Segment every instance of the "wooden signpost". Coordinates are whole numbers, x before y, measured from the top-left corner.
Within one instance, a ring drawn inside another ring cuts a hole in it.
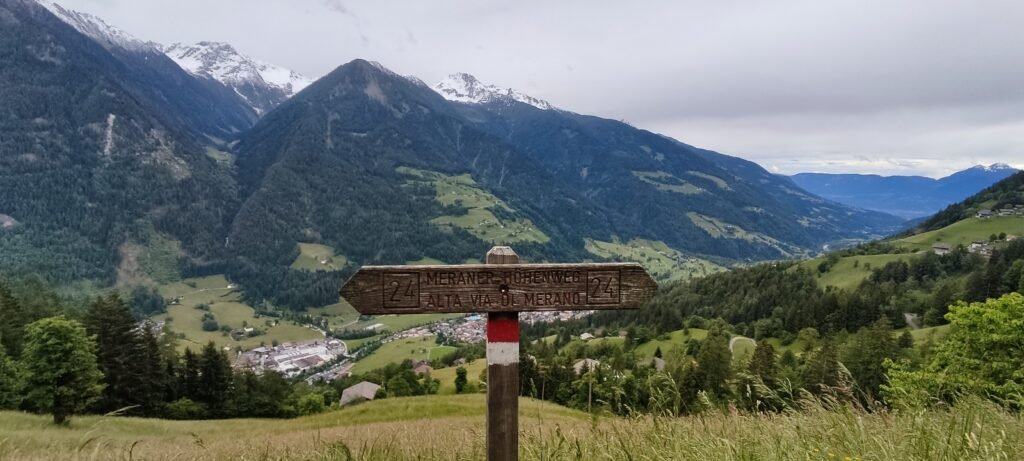
[[[341,295],[362,315],[487,312],[487,355],[488,373],[487,448],[489,461],[509,461],[518,459],[519,330],[518,313],[524,311],[590,310],[636,308],[655,294],[656,284],[646,271],[637,263],[537,264],[520,264],[517,254],[509,247],[499,246],[491,249],[486,256],[486,264],[470,265],[390,266],[364,266],[341,287]]]

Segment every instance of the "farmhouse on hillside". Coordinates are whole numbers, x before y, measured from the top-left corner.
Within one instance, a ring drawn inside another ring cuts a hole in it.
[[[429,374],[433,369],[428,362],[424,361],[415,366],[413,370],[416,375],[422,375]]]
[[[936,242],[932,247],[935,254],[940,256],[949,254],[953,247],[949,244],[940,242]]]
[[[377,392],[381,386],[367,381],[363,381],[343,390],[339,405],[343,406],[354,401],[361,400],[373,400]]]

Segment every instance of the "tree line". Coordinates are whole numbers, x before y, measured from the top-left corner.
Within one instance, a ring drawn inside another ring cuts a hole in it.
[[[157,332],[152,324],[138,321],[129,305],[116,294],[98,298],[81,311],[60,307],[38,310],[31,307],[34,301],[22,302],[6,284],[0,284],[0,409],[13,409],[52,414],[55,423],[64,423],[70,415],[84,413],[115,414],[182,419],[241,417],[289,417],[319,412],[337,402],[341,390],[328,383],[309,384],[292,380],[272,371],[257,374],[250,371],[233,369],[227,354],[211,342],[194,352],[190,348],[179,354],[176,335],[169,331]]]

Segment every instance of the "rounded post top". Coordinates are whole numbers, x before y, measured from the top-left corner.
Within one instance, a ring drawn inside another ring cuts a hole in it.
[[[505,246],[495,246],[488,251],[485,258],[487,264],[518,264],[520,261],[518,256],[511,247]]]

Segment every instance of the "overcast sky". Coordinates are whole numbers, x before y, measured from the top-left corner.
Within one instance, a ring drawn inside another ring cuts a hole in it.
[[[661,2],[432,0],[428,1],[250,0],[56,0],[64,6],[94,14],[140,38],[165,43],[207,40],[229,42],[246,54],[317,78],[355,57],[378,61],[395,71],[433,83],[453,72],[470,72],[484,82],[517,89],[568,110],[627,121],[638,127],[666,134],[687,143],[756,161],[772,171],[789,174],[804,171],[942,175],[979,163],[1004,162],[1024,169],[1024,1],[867,0],[847,1],[669,1]]]

